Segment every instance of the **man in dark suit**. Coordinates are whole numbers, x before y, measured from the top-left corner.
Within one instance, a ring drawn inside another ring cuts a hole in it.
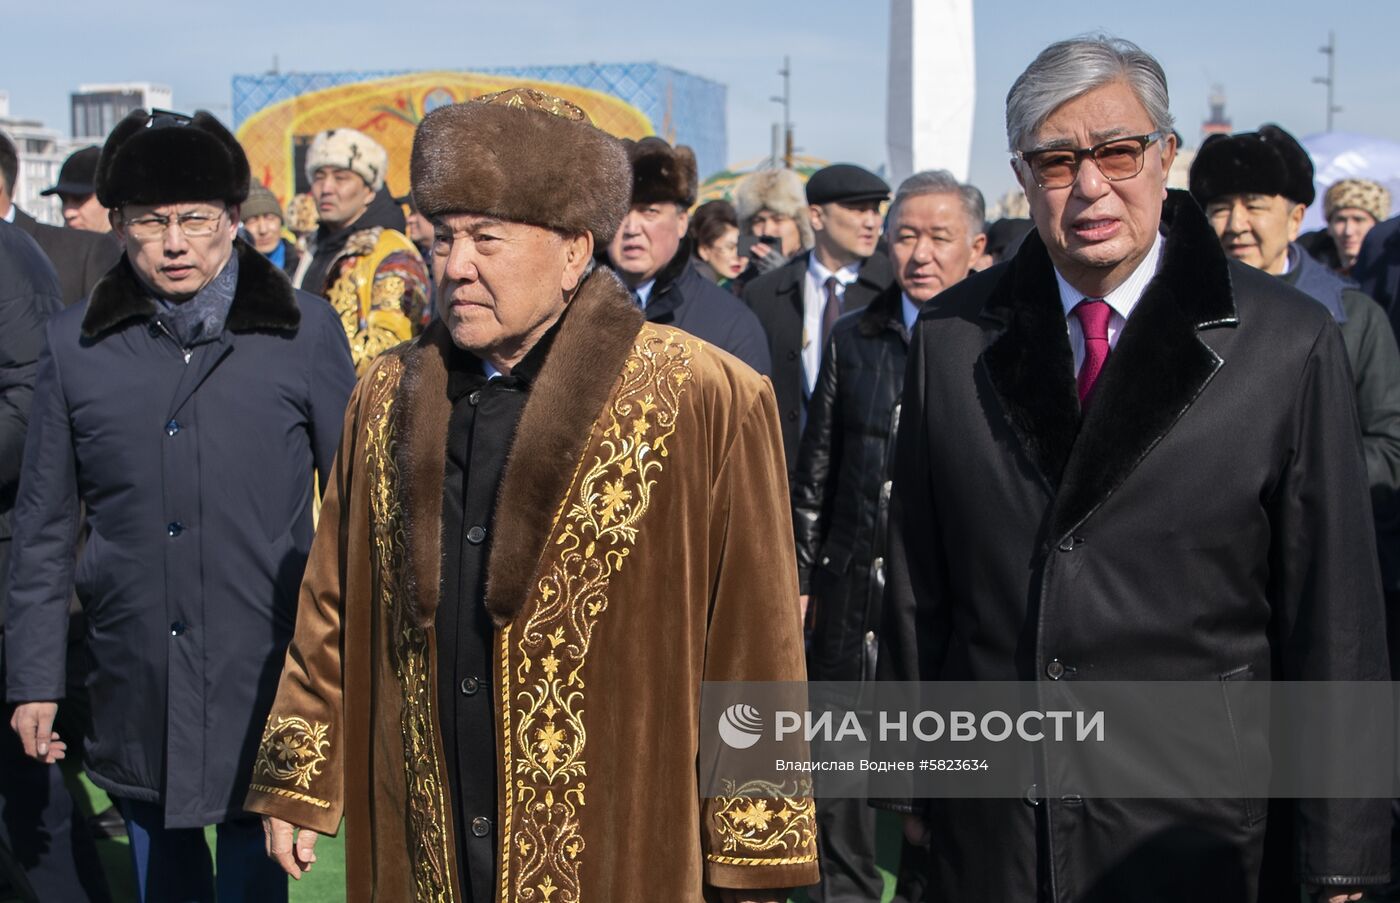
[[[95,284],[120,259],[121,247],[109,236],[74,228],[61,228],[40,223],[13,204],[13,194],[18,172],[18,157],[14,146],[8,137],[0,132],[0,186],[0,218],[10,222],[33,238],[54,266],[58,276],[64,305],[72,305],[87,295]],[[64,182],[63,174],[76,178],[80,173],[70,173],[67,162],[61,172],[60,185]]]
[[[49,768],[26,757],[18,737],[0,729],[0,898],[6,883],[24,900],[107,901],[109,896],[95,846],[58,769]],[[61,309],[57,276],[36,243],[11,225],[0,223],[0,374],[0,477],[0,642],[4,639],[7,579],[11,546],[11,517],[18,489],[21,455],[28,427],[35,374],[47,320]],[[61,725],[59,743],[65,745],[77,741],[81,717]],[[0,693],[5,692],[7,668],[0,649]],[[14,707],[6,705],[3,710],[6,723]]]
[[[672,146],[656,136],[626,143],[633,177],[630,209],[600,259],[619,276],[649,321],[674,326],[734,355],[762,375],[771,375],[770,362],[762,328],[751,311],[733,296],[699,274],[692,261],[693,243],[687,236],[690,207],[695,203],[698,177],[694,153],[687,145]]]
[[[911,342],[896,448],[886,610],[878,662],[881,677],[916,681],[1017,681],[1043,699],[1057,681],[1351,681],[1388,679],[1380,581],[1352,376],[1341,332],[1324,306],[1272,276],[1227,258],[1203,213],[1186,193],[1165,190],[1176,147],[1164,73],[1156,60],[1129,41],[1092,36],[1050,45],[1014,83],[1007,100],[1008,142],[1036,227],[1010,261],[969,277],[920,313]],[[931,841],[930,899],[1000,901],[1253,901],[1259,898],[1268,813],[1247,799],[1123,799],[1091,794],[1096,777],[1070,749],[1038,750],[1037,780],[1020,799],[906,799],[888,804],[910,813],[905,834]],[[1386,799],[1301,799],[1290,864],[1318,899],[1338,903],[1388,879],[1389,811]],[[1197,737],[1213,754],[1268,747],[1268,728],[1234,719],[1224,702],[1203,714],[1216,728]],[[1389,742],[1382,729],[1326,723],[1313,728],[1330,766],[1351,746]]]
[[[889,186],[875,174],[849,164],[834,164],[816,172],[807,183],[808,214],[814,231],[815,246],[776,270],[753,281],[744,289],[743,298],[758,316],[766,332],[773,368],[772,377],[782,422],[784,445],[789,477],[793,474],[807,403],[817,379],[823,346],[832,326],[842,313],[863,308],[893,283],[894,273],[886,256],[876,250],[881,228],[880,206],[889,196]]]

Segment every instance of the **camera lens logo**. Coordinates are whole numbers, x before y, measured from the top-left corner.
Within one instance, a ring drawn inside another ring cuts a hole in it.
[[[733,704],[721,714],[718,727],[721,737],[727,745],[735,749],[747,749],[756,744],[762,735],[763,721],[761,714],[757,709],[746,704]]]

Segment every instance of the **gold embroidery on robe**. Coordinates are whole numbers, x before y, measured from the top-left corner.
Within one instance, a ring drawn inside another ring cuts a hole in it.
[[[406,786],[409,805],[407,838],[417,901],[450,901],[453,896],[452,870],[455,861],[448,837],[444,778],[434,731],[434,691],[426,631],[416,626],[407,612],[408,590],[401,582],[408,572],[402,509],[398,505],[400,476],[393,453],[398,441],[391,415],[402,370],[401,361],[391,361],[377,371],[371,394],[367,459],[371,483],[372,563],[377,610],[387,611],[391,636],[390,655],[402,698],[401,728]]]
[[[638,538],[638,524],[650,506],[676,424],[679,401],[692,376],[689,364],[695,345],[645,326],[628,360],[602,432],[578,466],[569,492],[556,515],[545,566],[527,610],[532,612],[518,636],[519,663],[513,674],[504,660],[503,713],[507,781],[502,869],[504,898],[529,903],[580,903],[580,866],[585,844],[579,830],[579,810],[584,806],[587,775],[584,666],[599,616],[607,609],[610,577],[622,568]],[[503,641],[499,652],[505,660],[512,647]]]
[[[799,780],[790,792],[786,786],[763,781],[753,781],[737,786],[731,781],[725,781],[725,794],[715,800],[714,827],[722,842],[721,852],[707,855],[707,859],[715,863],[738,865],[762,865],[795,864],[814,861],[815,809],[809,781]],[[737,853],[770,853],[790,850],[797,855],[779,858],[733,855]]]
[[[321,722],[310,722],[298,716],[274,716],[268,719],[259,747],[254,770],[254,779],[263,778],[276,782],[292,783],[304,790],[310,790],[312,779],[318,775],[327,757],[329,725]],[[330,804],[316,800],[324,808]]]

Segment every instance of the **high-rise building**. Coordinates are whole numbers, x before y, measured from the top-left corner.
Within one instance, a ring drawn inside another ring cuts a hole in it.
[[[75,142],[101,144],[114,126],[131,111],[137,109],[172,109],[173,95],[169,87],[147,83],[121,83],[81,85],[71,96],[71,134]]]
[[[18,160],[18,172],[13,190],[13,203],[42,222],[58,225],[63,224],[58,198],[41,196],[39,192],[56,183],[59,169],[73,145],[61,138],[57,130],[47,128],[41,121],[11,116],[8,92],[0,91],[0,128],[15,146]]]

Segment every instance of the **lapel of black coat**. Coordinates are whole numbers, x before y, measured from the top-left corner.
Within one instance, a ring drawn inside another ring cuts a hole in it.
[[[857,281],[845,289],[842,308],[846,313],[865,307],[894,283],[893,267],[887,256],[882,252],[878,251],[870,257],[865,259],[859,268]]]
[[[1202,213],[1184,192],[1171,191],[1162,213],[1166,237],[1158,272],[1136,306],[1099,379],[1093,404],[1081,421],[1064,315],[1049,257],[1039,236],[1032,232],[985,306],[984,314],[1003,320],[1007,328],[982,354],[982,363],[1012,427],[1056,495],[1050,533],[1057,539],[1074,530],[1104,502],[1189,409],[1224,362],[1199,336],[1200,330],[1238,325],[1226,258]]]

